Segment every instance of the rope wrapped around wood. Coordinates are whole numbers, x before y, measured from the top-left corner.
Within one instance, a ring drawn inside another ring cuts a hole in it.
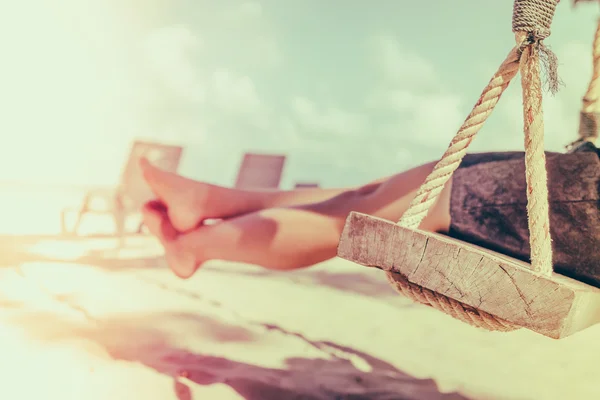
[[[560,0],[514,0],[512,23],[513,32],[525,32],[533,34],[538,40],[542,40],[550,36],[551,32],[551,26],[556,7]]]
[[[548,202],[545,175],[545,161],[543,149],[543,125],[541,115],[541,86],[539,78],[539,50],[541,41],[550,34],[550,27],[556,6],[559,0],[515,0],[513,16],[513,31],[517,32],[517,44],[506,58],[483,91],[475,106],[451,142],[448,148],[418,191],[414,199],[398,223],[401,226],[415,229],[419,226],[466,154],[468,147],[487,119],[512,79],[520,69],[524,75],[522,80],[524,92],[525,134],[526,159],[528,186],[528,212],[533,213],[534,230],[531,230],[532,214],[530,214],[530,228],[531,236],[541,236],[536,243],[532,238],[532,268],[548,273],[552,273],[551,253],[546,253],[550,240],[548,218]],[[404,275],[394,272],[386,272],[388,279],[397,291],[414,301],[434,308],[471,325],[493,331],[510,331],[518,328],[518,326],[411,282]],[[540,179],[544,182],[531,182],[532,178]]]

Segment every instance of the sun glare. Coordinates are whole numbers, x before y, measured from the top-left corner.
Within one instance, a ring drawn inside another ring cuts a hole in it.
[[[115,1],[39,0],[21,0],[7,3],[8,11],[1,16],[2,47],[4,53],[0,85],[2,89],[0,105],[4,111],[0,124],[0,130],[10,146],[0,146],[0,180],[77,181],[101,176],[103,172],[114,173],[111,168],[93,168],[91,161],[98,152],[109,152],[110,158],[121,159],[131,138],[135,134],[137,102],[140,98],[139,81],[135,82],[136,70],[136,21],[121,3]]]

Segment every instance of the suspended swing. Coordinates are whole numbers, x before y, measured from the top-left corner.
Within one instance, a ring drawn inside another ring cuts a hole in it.
[[[516,38],[516,44],[484,90],[475,106],[433,170],[419,189],[414,199],[397,224],[353,211],[347,219],[338,248],[338,256],[353,262],[385,271],[389,281],[400,293],[415,301],[431,306],[469,324],[490,330],[509,331],[523,327],[552,338],[562,338],[600,322],[600,289],[553,272],[546,164],[543,141],[542,85],[540,79],[540,53],[546,51],[541,41],[550,35],[550,26],[559,0],[515,0],[512,25]],[[528,226],[530,234],[531,264],[442,235],[418,229],[420,224],[465,155],[468,147],[492,111],[506,88],[520,70],[523,93]],[[597,137],[598,110],[587,106],[592,103],[598,104],[595,86],[600,67],[596,61],[592,83],[584,99],[579,142],[592,141]],[[595,61],[599,58],[600,27],[595,42]],[[595,125],[590,129],[590,114]]]

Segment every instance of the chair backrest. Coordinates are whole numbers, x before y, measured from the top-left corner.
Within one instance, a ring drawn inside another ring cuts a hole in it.
[[[319,188],[319,183],[300,182],[299,182],[295,184],[295,189],[312,188]]]
[[[246,153],[243,158],[242,163],[240,167],[235,185],[236,188],[253,189],[275,189],[279,187],[286,158],[286,155],[259,154],[252,153]]]
[[[146,202],[154,198],[154,196],[143,177],[139,162],[142,157],[146,157],[152,164],[164,170],[171,172],[176,172],[179,166],[183,148],[178,146],[149,142],[139,141],[135,141],[132,145],[130,154],[122,172],[120,188],[122,194],[124,198],[126,208],[139,208]]]

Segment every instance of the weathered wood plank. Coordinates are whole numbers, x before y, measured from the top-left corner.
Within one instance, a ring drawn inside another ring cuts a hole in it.
[[[527,264],[488,250],[438,234],[403,228],[391,222],[359,213],[351,213],[347,220],[338,249],[338,256],[359,264],[397,272],[407,276],[410,281],[521,326],[553,338],[562,338],[600,322],[600,289],[582,283],[556,273],[548,276],[532,272]]]

